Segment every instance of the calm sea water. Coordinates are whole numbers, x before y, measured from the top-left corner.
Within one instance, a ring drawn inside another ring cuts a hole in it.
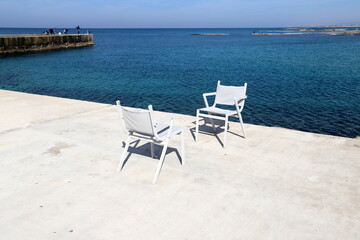
[[[144,108],[151,103],[157,110],[194,115],[197,108],[203,107],[202,93],[215,91],[217,80],[221,80],[224,85],[239,85],[248,82],[248,96],[243,113],[244,122],[261,125],[282,127],[318,133],[350,137],[360,136],[360,36],[323,36],[319,35],[289,36],[251,36],[252,29],[92,29],[95,40],[95,47],[23,55],[0,58],[0,88],[10,90],[114,104],[115,100],[120,99],[124,105]],[[41,33],[44,29],[0,29],[0,34],[25,33]],[[228,33],[228,36],[199,36],[192,33]]]

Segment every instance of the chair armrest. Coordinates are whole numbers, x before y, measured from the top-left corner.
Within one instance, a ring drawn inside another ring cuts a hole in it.
[[[238,104],[242,101],[248,98],[246,97],[248,96],[245,96],[241,98],[234,98],[236,104]]]
[[[212,92],[210,93],[204,93],[203,96],[205,97],[213,95],[216,95],[216,92]]]
[[[203,97],[206,107],[210,107],[209,106],[207,99],[208,96],[212,96],[216,95],[216,92],[213,92],[209,93],[205,93],[204,92]]]
[[[244,102],[247,97],[248,96],[245,96],[239,99],[235,98],[234,99],[234,103],[236,108],[238,112],[238,113],[242,112],[243,108],[244,108]],[[243,103],[241,103],[242,101]]]

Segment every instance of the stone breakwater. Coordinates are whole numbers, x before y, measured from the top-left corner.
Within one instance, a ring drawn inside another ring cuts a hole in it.
[[[55,35],[37,35],[0,35],[0,55],[6,55],[28,53],[36,52],[53,50],[74,48],[91,46],[94,45],[94,41],[92,33],[88,35],[82,34],[77,34]]]

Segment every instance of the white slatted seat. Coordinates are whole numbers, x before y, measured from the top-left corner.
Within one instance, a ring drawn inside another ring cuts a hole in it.
[[[150,142],[151,152],[151,156],[154,157],[154,144],[160,145],[164,146],[161,154],[159,163],[153,180],[153,184],[155,184],[159,176],[165,157],[168,145],[170,141],[170,137],[177,135],[181,135],[181,162],[183,166],[185,163],[185,157],[184,134],[183,129],[179,127],[173,126],[173,124],[175,117],[172,115],[166,118],[161,119],[157,121],[153,121],[153,110],[151,105],[148,106],[148,110],[136,109],[127,109],[121,106],[120,101],[117,101],[116,103],[119,109],[120,119],[121,117],[123,129],[128,135],[124,150],[122,154],[118,168],[118,172],[123,168],[124,162],[127,154],[131,139],[135,139],[142,140]],[[170,121],[170,125],[163,124]]]
[[[158,124],[158,129],[160,129],[157,134],[158,134],[159,139],[165,139],[168,134],[170,128],[169,127],[169,126],[161,124]],[[181,134],[182,130],[182,128],[180,127],[173,126],[171,130],[170,137],[176,135]]]
[[[225,86],[220,84],[220,81],[218,81],[217,88],[216,92],[202,94],[206,107],[204,108],[197,109],[196,120],[196,126],[195,141],[199,140],[198,139],[199,127],[199,121],[200,117],[206,118],[210,119],[210,121],[213,127],[214,131],[216,130],[214,124],[213,119],[221,120],[225,120],[224,133],[224,139],[223,146],[225,149],[227,140],[228,120],[229,117],[238,117],[243,133],[244,138],[246,137],[242,118],[241,113],[244,107],[246,97],[247,83],[244,84],[244,86]],[[208,96],[215,96],[214,104],[210,107],[207,100]],[[231,110],[218,107],[216,105],[223,105],[232,106],[236,109]]]
[[[224,115],[228,114],[229,115],[233,115],[237,114],[236,110],[230,110],[218,108],[219,107],[209,106],[211,107],[207,107],[199,109],[199,111],[203,112],[207,112],[211,113]]]

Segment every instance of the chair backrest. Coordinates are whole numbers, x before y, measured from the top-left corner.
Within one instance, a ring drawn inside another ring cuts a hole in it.
[[[120,116],[122,120],[124,130],[127,132],[134,132],[151,136],[155,136],[154,132],[154,126],[152,120],[152,105],[148,106],[149,110],[135,109],[125,109],[125,108],[121,106],[120,101],[116,101],[117,105],[119,106]]]
[[[244,84],[244,86],[225,86],[220,84],[220,80],[218,82],[215,99],[215,106],[216,104],[227,105],[235,105],[234,98],[239,99],[240,99],[246,96],[247,83]]]

